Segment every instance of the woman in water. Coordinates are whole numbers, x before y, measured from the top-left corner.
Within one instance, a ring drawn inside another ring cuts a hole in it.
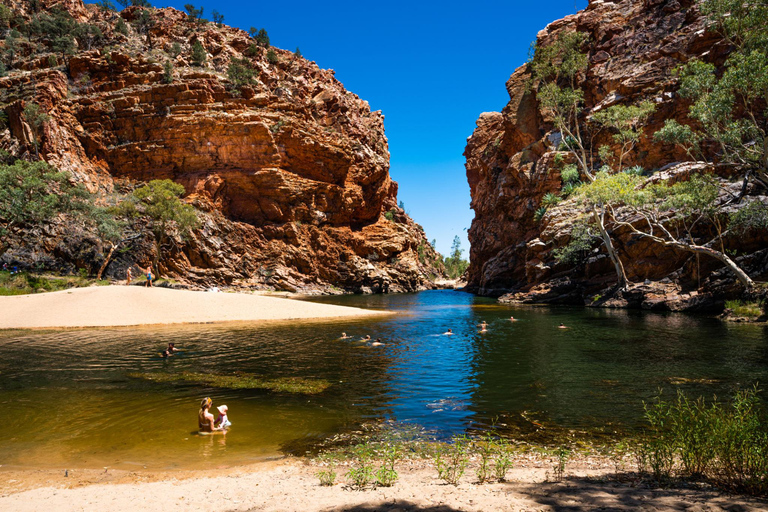
[[[214,416],[209,411],[212,405],[212,399],[209,397],[205,397],[201,403],[201,408],[198,414],[198,422],[199,432],[204,433],[210,433],[216,430],[219,430],[214,427]]]

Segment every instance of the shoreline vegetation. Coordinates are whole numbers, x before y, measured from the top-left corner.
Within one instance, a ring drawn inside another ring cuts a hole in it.
[[[632,438],[599,444],[574,438],[546,445],[504,438],[493,431],[441,440],[428,431],[412,425],[384,422],[330,438],[324,449],[297,457],[284,457],[247,466],[183,471],[158,470],[136,471],[108,468],[67,470],[0,468],[0,508],[19,511],[34,510],[32,504],[43,500],[55,510],[105,509],[142,500],[142,510],[188,510],[204,499],[225,500],[226,510],[433,510],[457,511],[494,510],[549,510],[572,506],[575,511],[596,508],[616,510],[691,508],[765,510],[768,487],[768,416],[757,398],[757,387],[737,392],[729,403],[690,398],[681,392],[671,401],[660,397],[645,406],[648,429]]]

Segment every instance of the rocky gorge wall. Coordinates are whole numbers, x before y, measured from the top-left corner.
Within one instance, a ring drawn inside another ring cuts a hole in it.
[[[186,240],[174,235],[159,264],[161,274],[196,285],[224,285],[322,291],[410,291],[430,287],[435,254],[422,231],[397,205],[397,184],[389,177],[389,158],[383,115],[343,87],[330,71],[288,51],[258,47],[245,31],[212,23],[200,23],[173,8],[151,9],[154,25],[140,33],[141,8],[130,7],[117,14],[77,0],[42,1],[43,12],[57,6],[65,8],[77,21],[98,25],[104,37],[90,49],[80,46],[71,57],[30,49],[18,55],[0,84],[2,108],[8,117],[7,129],[0,135],[0,146],[16,157],[30,159],[33,152],[32,130],[22,113],[25,105],[34,101],[51,117],[43,126],[40,149],[41,158],[67,172],[94,194],[125,193],[152,179],[170,179],[185,186],[185,200],[201,211],[202,226]],[[88,233],[74,236],[70,227],[54,223],[18,233],[5,260],[53,259],[63,266],[98,268],[106,248]],[[122,277],[128,264],[152,261],[151,235],[138,223],[133,227],[143,235],[128,246],[107,269],[107,275]],[[226,72],[231,59],[246,59],[258,75],[252,84],[234,88]],[[190,58],[194,43],[201,42],[207,55],[204,66],[193,65]],[[10,2],[15,13],[27,20],[35,16],[28,2]],[[163,76],[167,60],[173,64],[172,81]],[[127,33],[115,30],[121,18]]]
[[[628,230],[616,229],[612,234],[630,281],[636,283],[633,290],[607,301],[601,298],[617,280],[613,266],[604,250],[595,250],[583,265],[557,263],[554,252],[568,243],[574,223],[587,214],[576,199],[568,199],[547,210],[540,220],[536,215],[545,193],[559,194],[562,184],[558,160],[568,153],[558,150],[559,133],[541,108],[529,63],[517,69],[505,85],[511,99],[502,112],[482,113],[465,149],[467,175],[475,217],[469,232],[471,262],[468,272],[468,291],[512,301],[640,307],[651,309],[694,310],[721,310],[724,299],[739,295],[740,289],[732,274],[714,259],[699,258],[664,245],[632,237]],[[690,0],[626,0],[614,2],[595,0],[583,11],[551,23],[537,35],[537,46],[548,46],[562,33],[578,31],[587,34],[588,67],[577,83],[584,92],[583,118],[614,104],[632,105],[644,100],[652,101],[656,109],[640,128],[641,138],[625,164],[639,166],[657,176],[684,176],[694,170],[682,150],[655,142],[652,135],[669,119],[686,122],[690,103],[680,98],[674,68],[696,57],[721,67],[730,48],[716,33],[709,31],[696,3]],[[739,255],[739,262],[755,279],[768,276],[768,239],[765,235],[747,238],[728,237],[725,241],[725,249]],[[724,193],[738,194],[742,182],[729,169],[713,168],[723,183]],[[597,134],[591,147],[605,144],[617,149],[610,133]],[[748,193],[765,200],[765,191],[750,187]]]

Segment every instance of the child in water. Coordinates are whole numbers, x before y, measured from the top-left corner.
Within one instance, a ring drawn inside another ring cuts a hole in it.
[[[227,412],[228,414],[228,408],[225,404],[217,407],[219,414],[214,423],[215,427],[219,429],[226,429],[230,427],[232,423],[228,419]]]

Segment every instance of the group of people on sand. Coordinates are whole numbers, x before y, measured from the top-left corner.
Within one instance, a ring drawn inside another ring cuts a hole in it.
[[[384,344],[380,338],[376,338],[375,340],[372,340],[370,335],[366,335],[360,339],[355,341],[366,343],[369,346],[384,346]],[[355,337],[349,336],[344,332],[342,332],[340,339],[351,339]]]
[[[139,273],[144,273],[146,277],[145,287],[152,287],[152,281],[153,277],[152,272],[152,268],[151,264],[146,267],[146,270],[143,270],[135,264],[130,266],[126,270],[126,286],[130,285],[133,278],[132,269],[135,266],[139,268]]]
[[[207,397],[202,400],[200,410],[198,414],[198,431],[201,433],[210,433],[217,432],[226,433],[231,424],[228,418],[228,406],[222,405],[217,407],[219,414],[215,419],[210,410],[213,404],[211,397]]]

